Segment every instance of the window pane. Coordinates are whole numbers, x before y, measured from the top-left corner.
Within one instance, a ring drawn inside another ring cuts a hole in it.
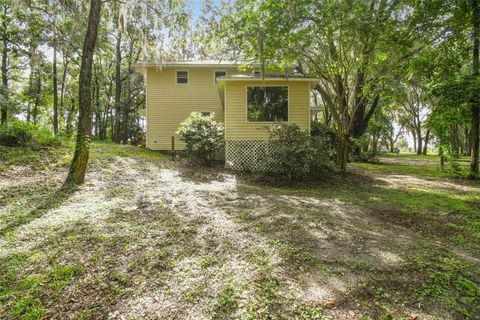
[[[247,87],[247,117],[248,121],[288,121],[288,87]]]
[[[178,77],[188,77],[188,72],[186,71],[178,71],[177,74]]]
[[[187,84],[188,82],[188,72],[186,71],[177,71],[177,83],[183,84]]]
[[[202,116],[210,116],[211,113],[209,112],[201,112]]]

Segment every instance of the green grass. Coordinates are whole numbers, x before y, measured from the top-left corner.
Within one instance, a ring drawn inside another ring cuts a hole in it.
[[[382,153],[381,152],[380,157],[405,159],[420,160],[425,161],[440,162],[440,156],[437,154],[433,154],[433,153],[425,155],[424,154],[418,155],[414,153],[401,153],[398,155],[394,153]],[[470,157],[468,156],[460,155],[458,159],[458,160],[465,161],[470,161]]]
[[[96,161],[107,160],[112,160],[116,157],[125,158],[143,159],[158,160],[165,160],[170,159],[166,156],[158,152],[142,147],[128,145],[116,144],[112,142],[108,141],[96,141],[92,143],[91,153],[92,160]]]
[[[401,164],[374,163],[364,162],[353,163],[353,166],[368,170],[386,173],[397,174],[405,174],[423,177],[434,178],[451,178],[452,176],[451,172],[448,171],[441,168],[440,165],[423,165]]]
[[[0,288],[3,293],[0,297],[0,302],[4,303],[10,307],[10,315],[15,318],[24,319],[39,319],[45,317],[47,310],[46,301],[58,298],[64,288],[70,284],[75,278],[83,273],[84,269],[78,265],[55,265],[51,268],[47,270],[43,270],[39,273],[35,274],[26,274],[22,268],[27,262],[26,256],[15,256],[7,261],[1,261],[2,266],[9,269],[0,271]]]
[[[237,292],[231,285],[227,285],[219,294],[214,304],[214,310],[215,318],[220,319],[229,319],[234,312],[238,309],[238,301],[239,297]]]

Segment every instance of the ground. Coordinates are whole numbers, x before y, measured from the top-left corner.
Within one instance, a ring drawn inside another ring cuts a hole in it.
[[[77,188],[62,187],[71,151],[66,147],[31,150],[27,148],[0,148],[0,319],[381,319],[480,319],[480,186],[472,182],[452,178],[433,161],[401,157],[393,161],[383,157],[378,164],[352,164],[348,176],[327,178],[322,182],[291,186],[263,184],[248,176],[226,171],[220,167],[202,168],[189,165],[141,148],[95,142],[85,184]]]

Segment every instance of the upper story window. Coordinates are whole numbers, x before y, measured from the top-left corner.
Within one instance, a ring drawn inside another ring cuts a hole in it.
[[[225,71],[215,71],[214,74],[214,84],[218,83],[217,82],[217,78],[219,77],[222,77],[227,75],[227,72]]]
[[[189,80],[189,76],[188,71],[176,71],[176,83],[179,84],[188,84]]]
[[[288,86],[252,86],[247,88],[247,120],[251,122],[260,121],[268,122],[277,121],[288,121]]]

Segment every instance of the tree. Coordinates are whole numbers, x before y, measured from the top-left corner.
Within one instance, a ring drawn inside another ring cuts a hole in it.
[[[345,173],[350,139],[360,137],[364,134],[370,120],[379,106],[387,83],[392,80],[387,77],[393,69],[399,69],[425,47],[433,42],[441,33],[434,26],[435,17],[441,14],[441,2],[434,2],[430,4],[407,1],[376,1],[296,0],[287,2],[272,0],[259,3],[249,0],[236,2],[235,10],[220,24],[219,33],[226,39],[231,54],[236,57],[240,51],[244,63],[259,63],[275,68],[298,64],[299,70],[321,79],[317,88],[326,106],[331,113],[334,125],[337,131],[337,166]]]
[[[121,125],[120,127],[121,108],[120,104],[122,83],[121,76],[121,64],[122,60],[121,51],[121,45],[122,33],[118,30],[116,43],[115,68],[115,122],[113,134],[113,139],[115,143],[120,143],[121,139]]]
[[[480,120],[480,101],[478,100],[478,96],[475,96],[476,99],[472,99],[471,104],[472,121],[471,128],[471,158],[470,173],[474,176],[478,175],[479,171],[479,148],[480,130],[479,126]],[[473,46],[472,53],[472,74],[473,80],[478,80],[480,73],[479,59],[480,35],[480,8],[478,0],[471,0],[472,14],[472,24],[473,28],[472,37]]]
[[[425,134],[425,141],[424,138],[424,125],[429,114],[429,101],[425,89],[416,83],[414,82],[399,86],[399,94],[397,94],[397,100],[402,107],[400,115],[400,122],[404,123],[407,127],[411,129],[416,143],[415,148],[416,151],[419,155],[423,153],[424,143],[429,144]]]
[[[68,182],[79,183],[83,183],[89,156],[89,145],[91,137],[92,117],[91,84],[93,59],[101,15],[102,0],[91,0],[90,5],[87,30],[85,37],[81,60],[79,87],[79,112],[76,145],[74,154],[67,179]]]
[[[10,83],[13,71],[16,66],[16,58],[23,52],[22,41],[22,27],[20,21],[24,18],[18,4],[12,1],[6,0],[0,0],[0,41],[1,63],[0,102],[0,124],[4,124],[7,120],[8,114],[13,109],[12,90]]]

